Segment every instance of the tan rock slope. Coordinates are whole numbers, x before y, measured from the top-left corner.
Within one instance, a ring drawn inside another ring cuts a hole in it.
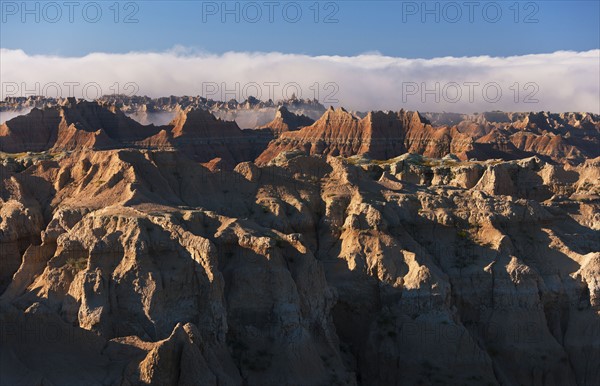
[[[278,108],[282,107],[297,115],[305,115],[313,119],[317,119],[325,112],[326,108],[316,100],[296,98],[293,94],[291,98],[276,101],[270,100],[262,101],[250,96],[244,101],[239,102],[235,99],[224,101],[209,99],[199,96],[175,96],[152,98],[146,96],[113,94],[100,97],[97,102],[104,106],[110,106],[120,110],[128,116],[145,125],[152,123],[158,126],[166,125],[173,119],[177,111],[189,108],[208,110],[214,115],[224,120],[236,121],[241,128],[253,128],[262,127],[271,121]],[[64,99],[39,96],[29,96],[27,97],[8,97],[0,101],[0,123],[20,113],[25,114],[33,108],[41,109],[45,107],[63,104]]]
[[[295,132],[285,133],[273,141],[257,159],[258,163],[268,163],[283,151],[300,152],[304,154],[324,154],[348,156],[362,155],[375,159],[387,159],[408,152],[439,158],[449,154],[456,154],[461,160],[500,158],[508,160],[524,158],[535,155],[558,162],[580,163],[588,159],[600,156],[600,119],[597,115],[572,113],[560,114],[536,113],[521,114],[505,113],[486,113],[479,116],[459,116],[440,114],[425,114],[434,120],[434,126],[422,115],[417,112],[371,112],[361,119],[341,108],[335,110],[331,108],[312,125]]]
[[[341,108],[335,109],[331,108],[326,111],[324,115],[312,125],[297,131],[283,133],[280,137],[274,140],[265,151],[257,159],[257,163],[266,163],[278,156],[281,152],[299,150],[306,154],[317,154],[350,156],[357,154],[364,154],[377,159],[384,159],[401,154],[406,151],[403,141],[406,132],[411,123],[424,127],[418,116],[413,117],[412,113],[370,113],[367,117],[360,119]]]
[[[0,108],[24,105],[44,105],[42,109],[34,108],[29,114],[11,119],[0,126],[0,151],[15,153],[27,151],[130,148],[178,149],[200,162],[207,162],[219,157],[227,167],[232,168],[239,162],[256,160],[260,164],[266,164],[283,152],[300,152],[304,154],[360,155],[383,160],[409,152],[437,158],[454,153],[460,160],[501,158],[511,160],[537,156],[547,161],[576,164],[600,156],[600,116],[586,113],[514,113],[490,112],[474,115],[452,114],[421,114],[407,111],[389,112],[350,113],[343,109],[329,109],[315,122],[300,112],[306,109],[323,107],[316,102],[291,99],[276,108],[272,101],[265,103],[254,99],[241,103],[235,101],[219,102],[193,97],[175,97],[152,100],[145,98],[105,98],[93,102],[72,99],[47,101],[36,99],[1,103]],[[164,126],[142,125],[123,113],[147,113],[148,109],[157,113],[169,111],[175,118]],[[274,114],[274,118],[258,130],[240,130],[234,119],[250,120],[259,119],[257,115]]]
[[[207,162],[215,158],[221,158],[224,163],[233,167],[239,162],[254,159],[265,146],[272,137],[269,133],[256,132],[249,130],[241,130],[234,121],[224,121],[215,117],[207,111],[200,109],[188,108],[184,110],[178,110],[175,119],[154,136],[145,139],[138,143],[144,147],[157,148],[173,148],[181,151],[199,162]]]
[[[41,109],[34,108],[29,114],[14,118],[0,126],[0,149],[5,152],[14,153],[29,151],[60,150],[71,150],[83,148],[98,149],[114,148],[120,145],[137,141],[157,133],[159,129],[153,126],[144,126],[125,116],[120,110],[104,107],[95,102],[90,102],[68,98],[63,104]]]
[[[305,145],[314,133],[321,140],[343,137],[350,143],[328,143],[320,156],[275,155],[267,167],[244,161],[231,170],[211,171],[181,151],[129,149],[80,150],[69,153],[3,155],[0,191],[0,246],[2,253],[0,284],[0,370],[5,384],[301,385],[524,384],[549,385],[591,385],[600,383],[600,238],[600,157],[577,166],[549,164],[537,156],[515,161],[461,161],[454,157],[433,159],[410,153],[378,163],[358,156],[347,158],[332,155],[385,154],[403,150],[404,142],[376,142],[388,132],[409,133],[416,127],[428,126],[416,113],[372,113],[361,121],[338,109],[305,129],[283,133],[275,143],[284,148],[283,138]],[[170,142],[205,135],[194,123],[213,122],[209,115],[194,110],[180,117],[163,136]],[[237,130],[221,122],[220,136]],[[337,132],[332,122],[335,118],[345,130]],[[355,133],[362,141],[351,142]]]
[[[235,122],[219,120],[206,110],[192,107],[176,110],[175,118],[166,126],[143,125],[128,117],[114,106],[69,98],[59,105],[47,106],[42,109],[35,108],[26,115],[13,118],[0,126],[0,151],[11,153],[48,150],[55,152],[85,149],[104,150],[108,149],[131,148],[177,149],[200,162],[207,162],[215,158],[221,158],[225,164],[232,168],[239,162],[254,159],[266,146],[272,137],[272,133],[240,129]]]

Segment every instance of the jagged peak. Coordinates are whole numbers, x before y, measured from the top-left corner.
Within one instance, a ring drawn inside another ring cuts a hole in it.
[[[333,117],[346,117],[354,119],[358,119],[355,116],[342,107],[335,108],[332,106],[330,106],[319,120],[324,119],[329,119]]]
[[[289,115],[290,113],[290,112],[285,106],[281,105],[282,106],[278,106],[275,117],[278,118],[282,118]]]
[[[74,97],[66,97],[68,98],[59,99],[57,104],[60,106],[67,107],[74,107],[80,102]]]

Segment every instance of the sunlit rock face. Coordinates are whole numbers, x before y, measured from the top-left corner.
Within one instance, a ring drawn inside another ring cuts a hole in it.
[[[577,130],[589,130],[587,142],[569,142],[579,153],[560,146],[558,153],[547,152],[548,147],[487,146],[491,131],[435,122],[455,117],[428,117],[415,112],[374,112],[363,115],[332,109],[312,124],[298,114],[279,108],[270,126],[249,134],[234,122],[218,119],[207,110],[189,106],[174,110],[174,118],[165,126],[140,125],[118,108],[91,102],[67,100],[8,121],[0,135],[4,151],[0,155],[0,368],[6,384],[356,385],[485,384],[587,385],[600,383],[600,183],[600,158],[592,157],[584,144],[597,139],[589,115],[510,116],[460,117],[485,126],[488,121],[511,123],[515,134],[526,132],[560,130],[559,118]]]

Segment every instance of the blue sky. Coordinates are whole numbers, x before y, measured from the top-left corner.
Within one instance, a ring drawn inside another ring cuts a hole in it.
[[[57,1],[53,2],[0,0],[0,98],[20,95],[75,96],[91,100],[103,94],[124,93],[153,96],[176,95],[199,95],[220,100],[237,99],[243,101],[250,95],[263,99],[287,99],[292,92],[299,97],[316,98],[326,104],[362,110],[407,108],[411,110],[469,112],[496,110],[515,111],[600,111],[600,0],[548,1],[347,1],[176,1]]]
[[[11,49],[22,49],[28,54],[80,56],[93,52],[124,53],[132,51],[161,52],[180,46],[199,52],[221,53],[229,51],[294,53],[310,55],[336,55],[351,56],[367,52],[378,52],[384,55],[409,58],[427,58],[449,56],[503,56],[546,53],[562,50],[584,51],[600,47],[600,1],[516,1],[475,2],[471,9],[463,1],[449,2],[355,1],[315,1],[278,2],[271,8],[263,2],[227,2],[227,8],[236,10],[222,22],[224,2],[180,1],[150,1],[120,2],[118,16],[113,1],[98,2],[103,13],[95,23],[85,21],[83,7],[89,2],[81,2],[73,11],[73,22],[69,22],[69,9],[59,1],[61,17],[49,2],[28,2],[27,6],[34,13],[24,14],[21,1],[3,1],[0,38],[0,47]],[[86,7],[88,21],[95,20],[96,5]],[[124,23],[127,14],[131,16],[132,23]],[[303,15],[296,17],[297,3]],[[426,14],[423,4],[434,12]],[[269,22],[269,10],[273,14],[273,22]],[[473,22],[469,21],[472,9]],[[499,8],[502,16],[496,16]]]

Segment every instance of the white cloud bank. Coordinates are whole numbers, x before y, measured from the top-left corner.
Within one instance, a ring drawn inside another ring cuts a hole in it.
[[[311,56],[294,54],[230,52],[221,55],[190,53],[183,50],[155,53],[134,52],[123,54],[94,53],[81,57],[63,57],[27,54],[21,50],[0,49],[1,97],[37,94],[94,98],[98,93],[109,94],[116,92],[156,97],[174,95],[201,95],[218,100],[235,98],[243,101],[249,94],[265,100],[270,97],[276,100],[293,94],[306,98],[316,97],[326,105],[342,106],[352,110],[396,110],[403,108],[425,111],[475,112],[494,110],[515,111],[577,111],[600,112],[600,50],[581,52],[561,51],[553,53],[507,57],[447,57],[431,59],[408,59],[369,54],[350,57],[336,56]]]

